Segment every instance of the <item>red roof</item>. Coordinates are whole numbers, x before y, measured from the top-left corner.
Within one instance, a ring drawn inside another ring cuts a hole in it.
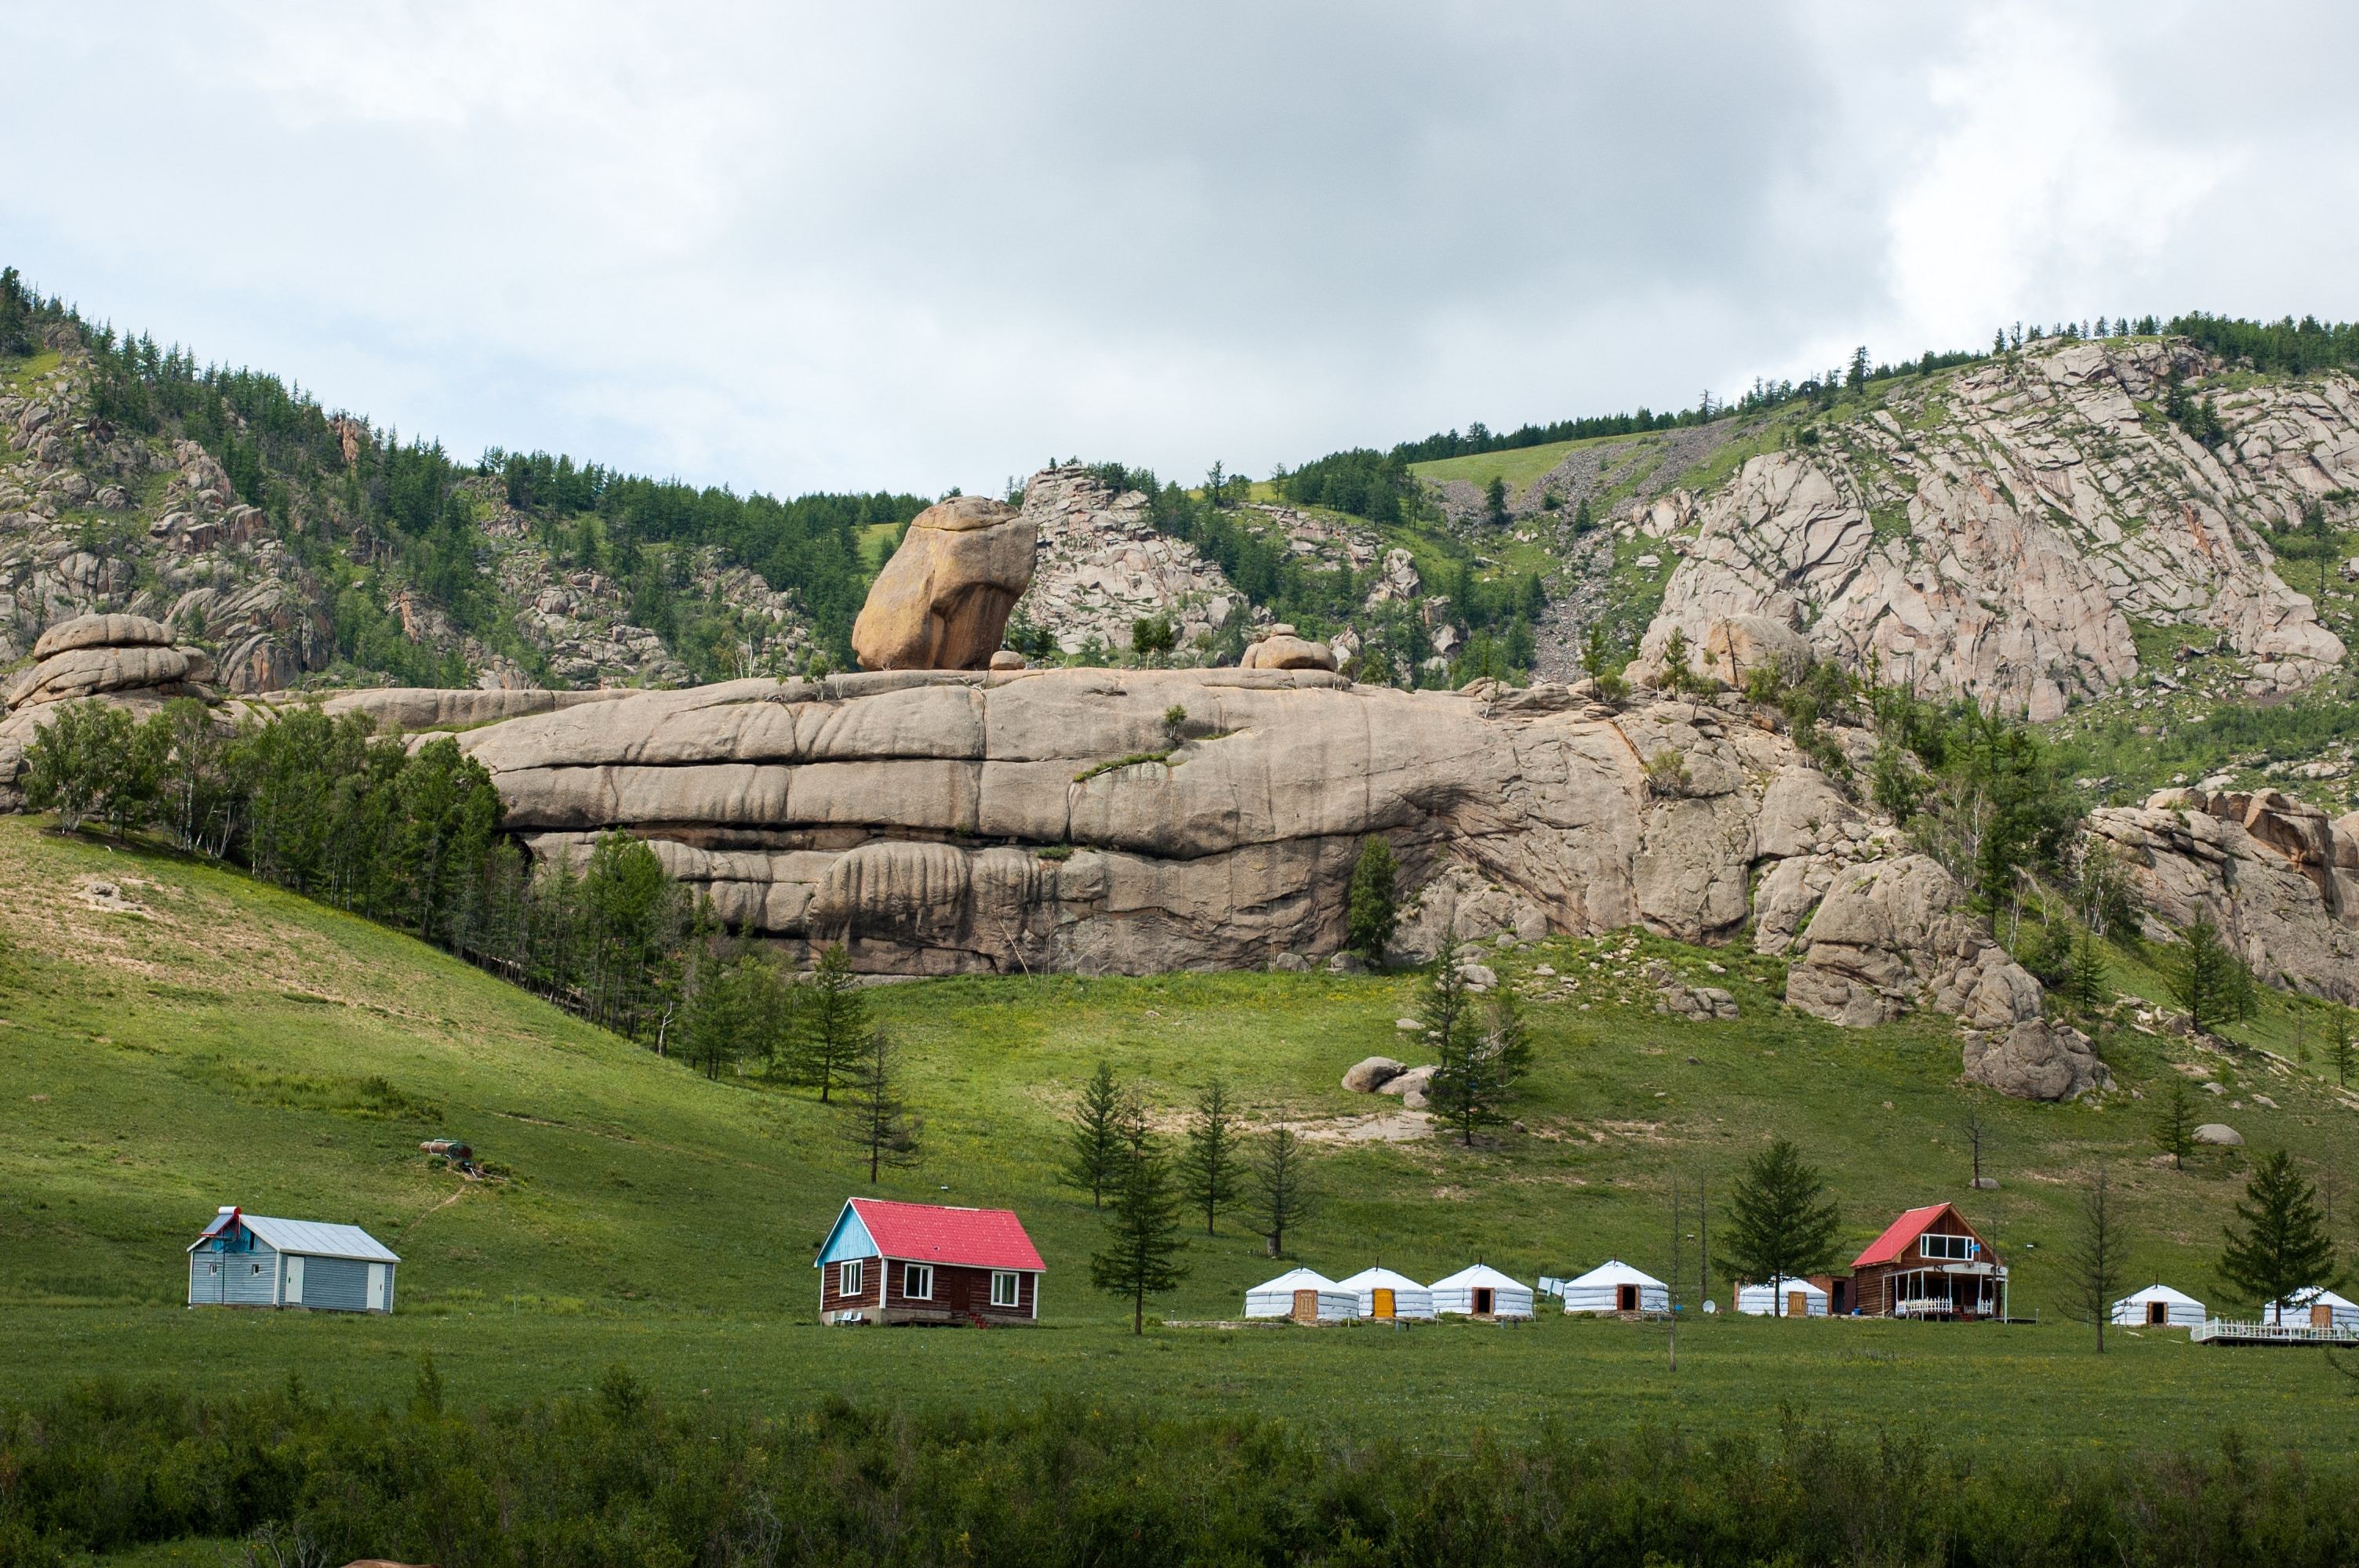
[[[1013,1211],[913,1204],[856,1197],[848,1201],[883,1258],[1005,1270],[1045,1271],[1045,1264]]]
[[[1854,1270],[1897,1260],[1908,1248],[1943,1214],[1954,1212],[1951,1204],[1942,1203],[1905,1211],[1851,1265]]]

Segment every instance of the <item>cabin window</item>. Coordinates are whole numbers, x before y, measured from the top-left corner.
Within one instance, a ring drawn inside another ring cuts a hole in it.
[[[862,1292],[864,1281],[864,1260],[852,1260],[841,1263],[838,1292],[839,1296],[855,1296]]]
[[[904,1275],[904,1296],[911,1300],[930,1300],[932,1296],[933,1271],[929,1265],[906,1264]]]
[[[1020,1274],[1015,1271],[993,1271],[991,1287],[991,1304],[995,1307],[1015,1308],[1020,1305]]]
[[[262,1271],[262,1265],[258,1262],[255,1262],[250,1265],[250,1274],[255,1275],[259,1275]]]
[[[1930,1259],[1965,1260],[1973,1256],[1976,1249],[1973,1238],[1942,1234],[1929,1234],[1919,1238],[1920,1256]]]

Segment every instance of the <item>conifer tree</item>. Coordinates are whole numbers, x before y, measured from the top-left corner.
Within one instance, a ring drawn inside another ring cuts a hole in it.
[[[2334,1072],[2338,1087],[2347,1087],[2353,1066],[2359,1064],[2359,1045],[2354,1045],[2354,1011],[2346,1004],[2332,1004],[2330,1018],[2326,1061]]]
[[[918,1135],[923,1122],[908,1112],[903,1097],[899,1046],[895,1036],[884,1028],[873,1028],[843,1072],[843,1136],[854,1146],[865,1164],[869,1184],[876,1184],[882,1168],[907,1168],[919,1163],[921,1154]]]
[[[855,1056],[868,1044],[871,1027],[868,1007],[844,946],[840,943],[822,948],[798,1010],[799,1029],[794,1044],[791,1074],[795,1081],[818,1089],[821,1104],[830,1103],[836,1084],[846,1076]]]
[[[1467,1018],[1466,1025],[1443,1036],[1438,1069],[1429,1083],[1427,1096],[1442,1123],[1459,1133],[1462,1142],[1471,1147],[1478,1130],[1505,1124],[1519,1082],[1529,1067],[1528,1031],[1513,987],[1504,986],[1492,996],[1485,1016]]]
[[[1127,1100],[1108,1063],[1102,1061],[1084,1088],[1068,1128],[1068,1156],[1060,1173],[1064,1183],[1090,1193],[1093,1207],[1102,1207],[1108,1191],[1120,1173]]]
[[[1181,1195],[1191,1208],[1203,1212],[1207,1235],[1214,1234],[1219,1213],[1236,1199],[1243,1176],[1243,1156],[1236,1113],[1223,1080],[1214,1076],[1199,1091],[1179,1167]]]
[[[1090,1259],[1093,1287],[1130,1301],[1134,1309],[1134,1335],[1142,1335],[1146,1301],[1174,1289],[1189,1272],[1178,1258],[1186,1246],[1169,1164],[1140,1114],[1126,1117],[1119,1138],[1106,1246]]]
[[[2218,1269],[2223,1280],[2266,1307],[2307,1288],[2331,1286],[2334,1277],[2334,1246],[2317,1205],[2315,1188],[2294,1169],[2290,1155],[2280,1149],[2261,1158],[2247,1183],[2245,1198],[2234,1206],[2241,1224],[2224,1228],[2225,1244]]]
[[[2183,1078],[2173,1073],[2167,1094],[2158,1110],[2154,1130],[2154,1140],[2158,1147],[2172,1157],[2174,1167],[2183,1169],[2185,1157],[2195,1150],[2193,1132],[2198,1123],[2198,1114],[2193,1097]]]
[[[2224,946],[2215,925],[2201,920],[2182,932],[2180,943],[2164,960],[2164,977],[2173,1000],[2188,1012],[2190,1024],[2198,1032],[2209,1033],[2238,1016],[2241,991],[2236,957]]]
[[[1280,1127],[1265,1136],[1256,1152],[1251,1172],[1250,1212],[1256,1229],[1265,1238],[1267,1257],[1282,1257],[1288,1234],[1311,1219],[1320,1206],[1320,1197],[1311,1181],[1310,1147],[1291,1129]]]
[[[1347,905],[1346,946],[1372,966],[1381,966],[1397,924],[1397,867],[1388,840],[1372,835],[1364,839],[1350,884]]]
[[[2071,1302],[2094,1325],[2098,1354],[2104,1354],[2105,1329],[2114,1295],[2122,1284],[2126,1266],[2129,1238],[2117,1204],[2114,1201],[2106,1171],[2100,1166],[2083,1192],[2081,1211],[2065,1259]]]
[[[1728,1218],[1719,1232],[1722,1269],[1737,1282],[1764,1283],[1807,1275],[1829,1267],[1833,1259],[1839,1218],[1835,1205],[1824,1199],[1825,1186],[1818,1170],[1804,1163],[1796,1146],[1781,1137],[1751,1159],[1734,1184]],[[1784,1292],[1778,1290],[1774,1310],[1782,1316]]]

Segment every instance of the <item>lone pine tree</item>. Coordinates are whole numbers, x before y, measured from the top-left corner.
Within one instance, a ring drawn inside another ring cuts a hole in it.
[[[2290,1155],[2280,1149],[2261,1158],[2247,1183],[2245,1198],[2235,1206],[2239,1224],[2225,1227],[2225,1244],[2219,1265],[2221,1276],[2234,1288],[2266,1306],[2305,1288],[2328,1286],[2333,1280],[2335,1249],[2317,1204],[2315,1188],[2294,1169]]]
[[[1734,1184],[1729,1215],[1721,1232],[1722,1269],[1737,1282],[1760,1283],[1801,1276],[1828,1268],[1833,1260],[1839,1217],[1835,1205],[1824,1199],[1825,1186],[1818,1170],[1803,1162],[1797,1146],[1780,1137],[1751,1159]],[[1784,1291],[1777,1291],[1774,1310],[1782,1315]]]

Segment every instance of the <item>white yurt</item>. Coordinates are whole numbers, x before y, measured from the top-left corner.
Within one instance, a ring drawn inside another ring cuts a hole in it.
[[[1288,1318],[1299,1321],[1332,1322],[1355,1318],[1359,1314],[1358,1298],[1353,1292],[1310,1269],[1299,1266],[1247,1291],[1245,1298],[1246,1318]]]
[[[2201,1325],[2206,1317],[2203,1303],[2158,1282],[2114,1303],[2110,1321],[2119,1325],[2190,1327]]]
[[[1782,1277],[1767,1282],[1742,1285],[1735,1293],[1734,1309],[1738,1314],[1758,1316],[1828,1316],[1831,1305],[1826,1291],[1804,1279]]]
[[[1611,1260],[1567,1283],[1564,1294],[1566,1313],[1669,1312],[1670,1306],[1669,1287],[1665,1283],[1618,1260]]]
[[[1437,1314],[1452,1314],[1497,1318],[1530,1318],[1533,1314],[1534,1295],[1531,1288],[1489,1266],[1479,1263],[1438,1281],[1430,1287],[1432,1308]]]
[[[1425,1285],[1390,1270],[1374,1266],[1338,1282],[1341,1289],[1355,1293],[1360,1316],[1376,1320],[1431,1319],[1436,1315],[1432,1292]]]
[[[2266,1323],[2341,1329],[2359,1329],[2359,1305],[2332,1291],[2314,1287],[2295,1292],[2277,1302],[2272,1302],[2262,1312]]]

